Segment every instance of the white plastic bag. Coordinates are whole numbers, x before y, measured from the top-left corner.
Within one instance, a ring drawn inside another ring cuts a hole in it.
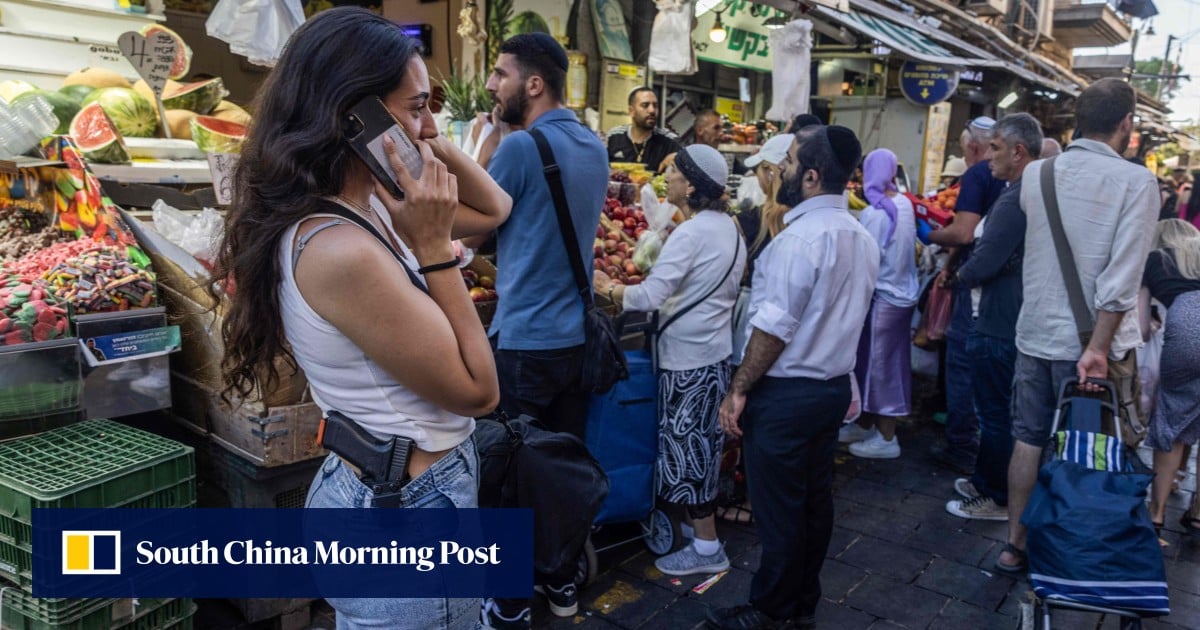
[[[199,215],[192,218],[179,243],[182,248],[203,263],[210,264],[214,262],[223,233],[224,219],[214,208],[204,208]]]
[[[773,94],[772,105],[765,117],[772,120],[791,120],[794,116],[809,112],[810,88],[810,77],[808,72],[797,72],[796,68],[809,68],[813,41],[812,35],[813,23],[807,20],[797,19],[780,28],[771,31],[768,36],[772,59],[772,80]]]
[[[843,420],[843,424],[848,424],[857,420],[861,415],[862,406],[860,390],[856,379],[852,374],[850,379],[851,383],[852,396],[850,405]]]
[[[691,36],[694,11],[692,0],[656,0],[658,12],[653,22],[648,64],[652,71],[662,74],[693,74],[698,70]]]
[[[762,189],[756,176],[743,176],[736,193],[737,206],[740,212],[745,212],[764,205],[767,200],[766,194]]]
[[[1141,403],[1146,418],[1152,417],[1157,399],[1160,377],[1160,363],[1164,332],[1163,327],[1159,326],[1154,329],[1149,338],[1141,348],[1137,349],[1137,366],[1138,374],[1141,384]]]
[[[252,64],[273,67],[290,36],[305,20],[303,9],[299,0],[219,0],[206,22],[206,31],[209,36],[226,42],[233,53],[247,57]]]
[[[669,230],[673,225],[673,218],[677,210],[675,206],[665,201],[660,201],[652,185],[645,183],[640,192],[642,208],[650,231],[658,233],[658,237],[665,240]]]
[[[168,240],[176,245],[180,243],[191,219],[188,215],[159,199],[152,205],[152,218],[155,229]]]

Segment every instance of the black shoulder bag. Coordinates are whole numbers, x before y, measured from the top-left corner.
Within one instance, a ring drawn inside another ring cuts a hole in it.
[[[585,350],[582,379],[583,389],[599,394],[608,392],[615,383],[628,377],[627,363],[613,320],[595,305],[592,285],[586,274],[561,176],[561,172],[548,142],[539,129],[530,129],[529,133],[537,145],[543,165],[543,171],[554,203],[561,235],[573,273],[579,294],[584,306]]]
[[[1051,232],[1078,334],[1082,352],[1089,344],[1095,325],[1093,318],[1087,307],[1079,272],[1064,227],[1057,197],[1054,170],[1055,157],[1044,160],[1039,173],[1043,199]],[[1120,436],[1126,445],[1136,447],[1145,437],[1147,428],[1141,419],[1141,388],[1137,370],[1136,353],[1131,351],[1125,358],[1118,361],[1109,360],[1107,378],[1116,386],[1119,404],[1119,421]]]

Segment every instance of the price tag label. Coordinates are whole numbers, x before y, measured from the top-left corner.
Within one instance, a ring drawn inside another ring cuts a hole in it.
[[[162,126],[169,139],[170,131],[166,123],[165,110],[162,103],[162,95],[168,80],[176,55],[176,42],[168,33],[156,32],[147,38],[136,32],[129,31],[122,34],[118,39],[118,47],[120,51],[147,83],[153,92]]]
[[[226,206],[232,203],[233,172],[236,166],[239,156],[235,154],[219,153],[208,153],[208,158],[214,191],[218,204]]]

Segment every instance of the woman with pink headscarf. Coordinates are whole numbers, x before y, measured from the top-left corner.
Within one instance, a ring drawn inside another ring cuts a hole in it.
[[[860,341],[855,372],[861,394],[862,414],[857,422],[844,425],[839,435],[839,442],[850,443],[850,452],[860,458],[892,459],[900,456],[900,446],[895,435],[896,418],[909,415],[911,396],[911,319],[919,293],[915,255],[916,226],[913,206],[906,197],[899,194],[896,186],[897,158],[889,149],[877,149],[866,156],[863,166],[865,195],[870,205],[859,215],[862,224],[878,243],[881,257],[879,275],[872,303]]]

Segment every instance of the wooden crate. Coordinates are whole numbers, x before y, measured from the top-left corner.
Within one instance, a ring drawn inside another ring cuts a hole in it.
[[[175,415],[206,431],[214,443],[257,466],[271,468],[306,461],[325,456],[327,451],[317,445],[316,438],[322,416],[320,409],[312,402],[278,406],[267,406],[259,402],[249,402],[234,410],[223,402],[217,392],[195,380],[173,370],[172,375],[173,411]]]

